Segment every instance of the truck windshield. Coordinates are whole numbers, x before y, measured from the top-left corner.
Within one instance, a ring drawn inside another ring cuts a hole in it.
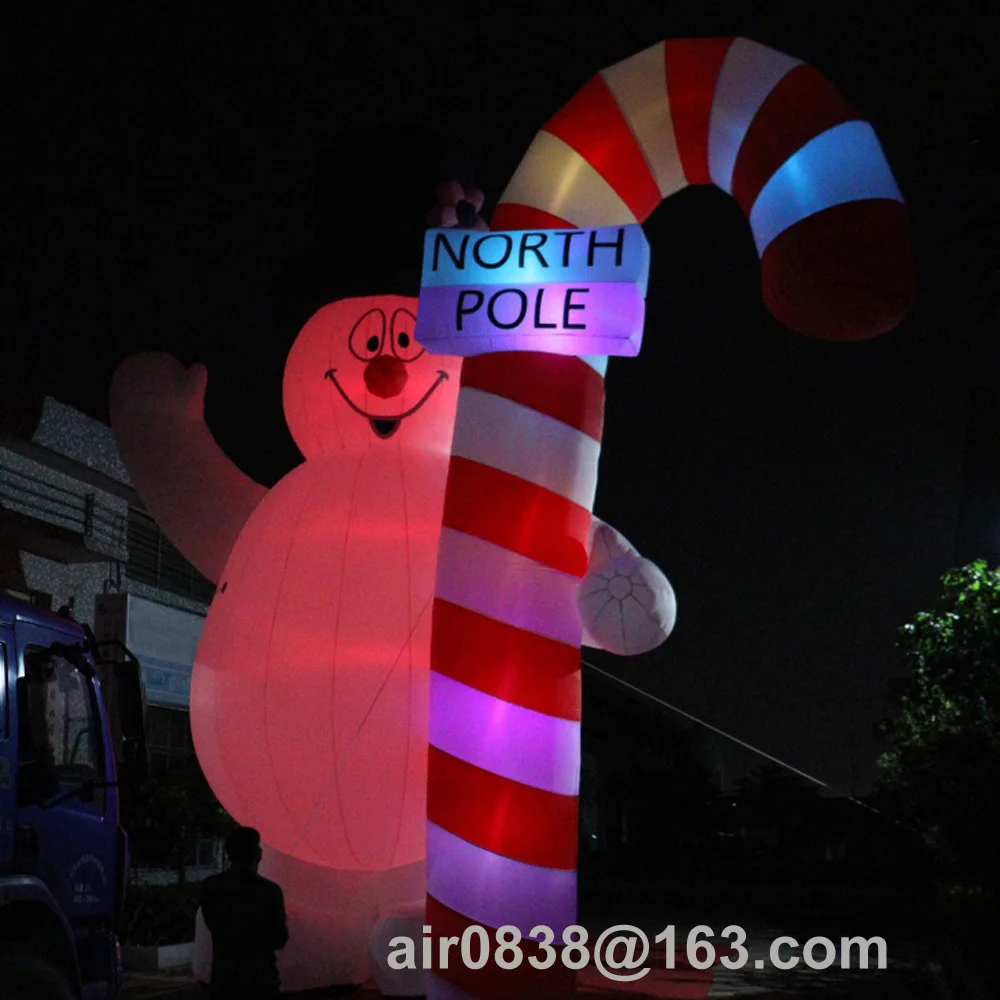
[[[69,660],[53,651],[35,648],[25,652],[25,672],[30,745],[35,757],[45,759],[59,778],[71,781],[88,781],[102,779],[100,731],[93,694],[88,678]]]

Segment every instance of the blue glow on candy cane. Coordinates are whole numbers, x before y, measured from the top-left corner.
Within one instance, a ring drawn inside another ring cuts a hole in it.
[[[624,283],[637,285],[645,298],[648,280],[650,249],[641,226],[633,224],[582,230],[473,231],[458,229],[430,229],[425,236],[421,289],[443,285],[496,285],[519,286],[566,283]]]
[[[834,206],[855,201],[878,199],[903,200],[873,129],[867,122],[850,121],[830,129],[807,143],[783,164],[763,187],[750,213],[750,221],[759,255],[780,234],[803,219]]]

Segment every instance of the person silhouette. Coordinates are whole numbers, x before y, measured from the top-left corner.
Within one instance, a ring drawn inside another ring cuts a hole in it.
[[[257,873],[262,856],[260,832],[251,827],[237,827],[227,838],[225,848],[231,866],[220,874],[209,877],[202,883],[200,900],[203,917],[212,938],[212,972],[209,992],[212,1000],[269,1000],[279,995],[280,981],[275,953],[287,944],[288,934],[283,893],[278,885]]]

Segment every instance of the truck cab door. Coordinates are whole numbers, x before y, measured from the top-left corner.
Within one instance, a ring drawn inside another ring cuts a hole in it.
[[[17,688],[18,743],[17,816],[18,826],[30,836],[33,857],[24,859],[45,882],[71,922],[101,921],[114,911],[117,817],[108,807],[108,792],[96,786],[108,779],[102,720],[92,674],[81,668],[76,657],[71,659],[52,646],[52,633],[20,622],[17,636],[21,662]]]

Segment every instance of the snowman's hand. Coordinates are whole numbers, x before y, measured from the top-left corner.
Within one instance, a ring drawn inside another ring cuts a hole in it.
[[[113,377],[112,390],[114,402],[130,403],[135,407],[157,408],[163,410],[191,411],[195,416],[202,414],[208,372],[201,363],[186,367],[172,355],[162,352],[147,352],[128,357],[119,366]],[[123,388],[134,394],[124,399],[116,394]]]
[[[241,529],[267,490],[242,473],[226,456],[215,441],[204,420],[204,399],[208,373],[202,364],[186,368],[168,353],[144,353],[125,359],[113,376],[110,394],[111,423],[127,471],[147,509],[180,552],[208,579],[218,582]]]
[[[635,555],[639,554],[635,547],[618,531],[595,516],[592,516],[589,544],[589,552],[588,573],[592,572],[599,568],[616,557],[628,554]]]
[[[621,534],[595,517],[591,534],[590,559],[587,572],[578,586],[578,606],[583,627],[583,644],[621,655],[636,655],[656,648],[671,634],[676,618],[676,598],[668,579],[654,563],[642,557]]]

